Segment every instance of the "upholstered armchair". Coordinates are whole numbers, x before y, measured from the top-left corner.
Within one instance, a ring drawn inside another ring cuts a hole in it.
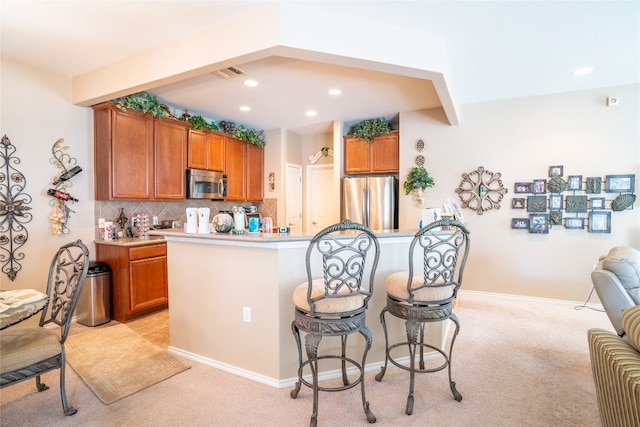
[[[621,320],[622,309],[640,304],[640,251],[634,248],[625,246],[619,246],[611,249],[607,255],[601,256],[597,265],[591,274],[592,282],[599,298],[614,328],[619,336],[625,335]]]

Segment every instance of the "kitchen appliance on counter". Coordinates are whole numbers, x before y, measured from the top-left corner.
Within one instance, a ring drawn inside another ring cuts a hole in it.
[[[227,197],[227,175],[220,172],[195,169],[187,169],[186,173],[187,175],[187,199],[202,199],[221,200]]]
[[[389,174],[389,176],[344,177],[343,182],[343,194],[342,219],[347,219],[364,225],[373,230],[393,230],[398,228],[398,208],[397,204],[398,186],[398,178]]]

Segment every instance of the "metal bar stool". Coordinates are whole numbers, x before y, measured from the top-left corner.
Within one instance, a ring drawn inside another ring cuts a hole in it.
[[[451,377],[451,358],[453,346],[461,324],[451,308],[462,282],[462,278],[470,246],[469,232],[462,223],[448,219],[443,219],[432,223],[418,231],[411,242],[409,250],[409,270],[392,274],[386,279],[387,304],[380,315],[385,337],[385,364],[375,378],[379,383],[385,375],[388,361],[400,368],[410,372],[409,394],[406,405],[406,414],[411,415],[413,411],[415,378],[415,373],[436,372],[448,367],[450,388],[456,401],[461,401],[462,397]],[[440,322],[451,319],[455,325],[455,329],[448,352],[434,345],[424,342],[425,324],[432,322]],[[387,326],[385,316],[386,312],[405,321],[407,341],[389,345]],[[444,360],[442,364],[433,368],[425,367],[424,348],[436,351]],[[400,363],[400,355],[392,356],[393,349],[406,348],[409,355],[407,363]],[[414,267],[414,263],[423,265],[418,267]],[[416,368],[416,358],[420,364]]]
[[[365,323],[365,314],[369,300],[373,292],[374,278],[379,258],[379,244],[374,234],[363,225],[344,220],[340,223],[332,225],[319,232],[311,239],[306,255],[307,281],[296,288],[293,295],[295,307],[295,318],[291,326],[297,345],[299,361],[298,380],[290,394],[293,399],[297,398],[302,384],[313,389],[313,410],[310,422],[310,426],[316,426],[318,421],[318,391],[343,391],[360,384],[362,403],[368,422],[374,423],[376,418],[369,408],[365,394],[364,371],[367,354],[371,347],[372,335]],[[340,361],[342,380],[342,386],[320,386],[318,382],[319,360],[336,359]],[[358,332],[366,340],[361,363],[347,355],[347,339],[349,335]],[[318,347],[323,337],[341,337],[340,354],[328,354],[318,355]],[[355,367],[359,372],[358,378],[350,383],[347,374],[347,365]],[[303,358],[300,331],[305,333],[306,359]],[[303,372],[308,367],[312,377],[303,377]]]

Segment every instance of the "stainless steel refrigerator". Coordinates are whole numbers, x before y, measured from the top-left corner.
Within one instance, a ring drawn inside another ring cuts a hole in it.
[[[364,176],[362,177],[344,177],[343,184],[342,218],[363,224],[373,230],[392,230],[398,228],[397,209],[398,179],[394,176]]]

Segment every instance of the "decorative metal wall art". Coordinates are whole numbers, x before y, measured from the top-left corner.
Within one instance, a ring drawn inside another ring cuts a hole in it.
[[[461,205],[464,208],[469,208],[476,211],[477,215],[482,215],[486,211],[500,208],[500,203],[504,195],[509,191],[503,185],[500,172],[494,173],[480,166],[476,170],[469,173],[463,173],[459,187],[455,191],[459,196],[462,202]]]
[[[635,174],[617,175],[607,175],[603,177],[586,177],[584,180],[582,175],[570,175],[564,180],[564,166],[549,166],[549,177],[544,179],[535,179],[530,182],[515,182],[515,193],[522,195],[529,193],[526,198],[521,196],[513,198],[511,208],[516,209],[525,209],[529,214],[528,218],[513,218],[511,222],[511,229],[525,229],[532,233],[541,233],[546,234],[554,225],[563,226],[567,229],[583,229],[587,228],[590,233],[611,233],[611,211],[615,212],[633,208],[636,199],[635,190]],[[617,197],[610,199],[602,196],[603,188],[606,196],[617,192]],[[610,211],[606,209],[608,201]]]
[[[31,208],[27,206],[32,200],[31,196],[23,192],[26,185],[25,176],[13,166],[21,163],[20,159],[14,156],[16,149],[11,143],[9,138],[4,134],[0,142],[1,149],[0,178],[0,263],[2,263],[2,272],[8,275],[9,279],[13,281],[22,266],[19,261],[23,260],[25,256],[24,252],[17,252],[28,240],[28,232],[24,225],[32,220],[32,214],[28,212]]]
[[[70,213],[74,211],[69,208],[68,203],[79,201],[68,193],[68,187],[72,186],[71,178],[81,172],[82,168],[77,165],[77,159],[64,152],[70,148],[63,145],[64,139],[60,137],[53,145],[51,150],[53,155],[49,162],[63,171],[52,182],[53,188],[47,189],[47,194],[54,198],[49,202],[53,208],[53,212],[49,217],[51,221],[54,235],[68,234],[69,230],[68,225]]]
[[[333,149],[332,149],[328,147],[322,147],[320,150],[313,155],[309,155],[308,157],[309,163],[314,164],[322,157],[332,156],[333,158],[334,153]]]

